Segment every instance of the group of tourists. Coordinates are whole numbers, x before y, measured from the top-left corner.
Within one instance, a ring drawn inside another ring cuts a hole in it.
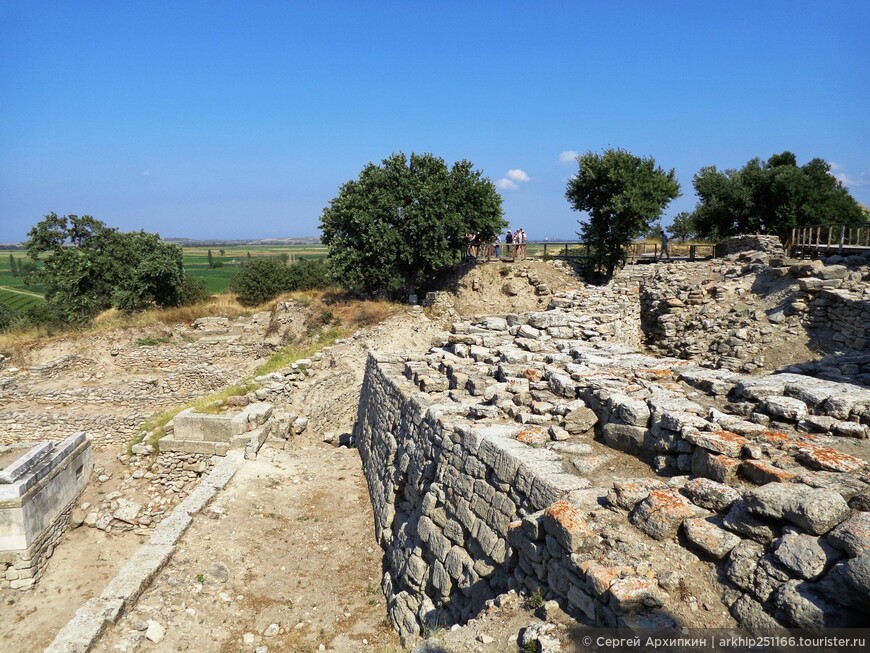
[[[489,259],[493,258],[499,259],[503,255],[514,260],[525,257],[526,251],[527,235],[523,228],[513,231],[507,230],[504,239],[504,248],[502,252],[502,245],[498,236],[493,242],[483,243],[478,233],[466,233],[467,244],[466,255],[470,257]]]

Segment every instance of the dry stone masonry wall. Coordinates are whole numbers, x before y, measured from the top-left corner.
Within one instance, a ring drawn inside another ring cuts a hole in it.
[[[376,535],[385,553],[384,589],[395,628],[408,640],[429,627],[463,621],[504,588],[541,589],[546,597],[559,599],[579,620],[602,626],[685,625],[692,618],[681,613],[679,573],[667,566],[676,548],[697,555],[697,562],[726,579],[719,588],[720,600],[751,631],[770,632],[787,625],[808,628],[863,625],[870,611],[870,512],[869,439],[870,389],[790,372],[756,377],[702,367],[685,360],[648,356],[620,343],[634,340],[626,321],[638,313],[620,303],[631,287],[612,293],[613,312],[603,308],[604,290],[588,290],[589,313],[582,292],[555,293],[550,311],[461,322],[426,354],[369,360],[355,431],[375,511]]]

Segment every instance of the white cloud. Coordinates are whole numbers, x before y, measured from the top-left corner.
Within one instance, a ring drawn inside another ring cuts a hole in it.
[[[565,165],[575,163],[579,153],[573,150],[567,150],[560,153],[558,159],[560,164]]]
[[[500,179],[496,183],[497,187],[502,190],[516,190],[520,187],[513,181],[505,177]]]
[[[850,189],[870,187],[870,170],[863,172],[856,176],[854,176],[844,173],[835,173],[833,176],[845,186]]]
[[[843,166],[832,161],[829,162],[830,169],[835,171],[844,169],[843,168]]]
[[[515,182],[530,182],[530,177],[523,170],[519,169],[512,169],[507,171],[506,177]]]

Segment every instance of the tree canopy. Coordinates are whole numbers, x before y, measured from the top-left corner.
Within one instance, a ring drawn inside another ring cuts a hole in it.
[[[590,151],[578,157],[579,171],[568,182],[566,197],[574,210],[588,212],[588,221],[581,221],[580,237],[591,245],[592,265],[610,278],[619,263],[625,259],[627,246],[636,238],[647,232],[669,202],[679,196],[680,188],[673,169],[668,172],[657,166],[653,158],[641,158],[621,149],[607,149],[600,155]]]
[[[501,198],[492,182],[465,159],[448,168],[444,160],[431,154],[411,154],[410,160],[401,152],[382,161],[381,166],[370,163],[360,172],[359,177],[344,184],[321,216],[322,241],[329,246],[328,260],[332,277],[345,286],[371,292],[409,290],[432,281],[446,268],[458,265],[464,253],[467,233],[477,233],[484,241],[495,238],[506,224],[502,217]]]
[[[30,258],[42,261],[44,267],[38,271],[39,280],[45,285],[46,300],[64,322],[81,322],[112,306],[126,310],[142,309],[154,305],[163,307],[181,304],[185,280],[181,246],[160,241],[159,235],[142,231],[123,233],[90,216],[61,216],[51,213],[29,231],[25,247]]]
[[[831,165],[818,157],[799,167],[794,153],[786,151],[772,156],[765,163],[758,158],[750,160],[739,170],[729,169],[721,172],[714,166],[703,167],[694,177],[693,184],[699,200],[690,218],[693,233],[705,238],[721,238],[750,233],[767,233],[785,236],[792,227],[831,223],[855,224],[867,221],[858,204],[843,185],[830,173]]]

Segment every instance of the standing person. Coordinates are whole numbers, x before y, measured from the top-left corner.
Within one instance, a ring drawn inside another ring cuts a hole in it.
[[[494,252],[496,260],[497,259],[499,259],[500,255],[500,239],[498,234],[496,234],[495,239],[493,243]]]
[[[520,231],[521,235],[522,251],[522,257],[524,258],[526,257],[526,253],[527,235],[523,228],[521,228]]]
[[[508,258],[512,257],[513,241],[513,233],[508,228],[505,238],[506,250],[506,254]]]
[[[665,255],[670,262],[671,258],[669,252],[669,240],[667,235],[664,230],[660,231],[662,241],[661,248],[661,256],[665,258]]]

